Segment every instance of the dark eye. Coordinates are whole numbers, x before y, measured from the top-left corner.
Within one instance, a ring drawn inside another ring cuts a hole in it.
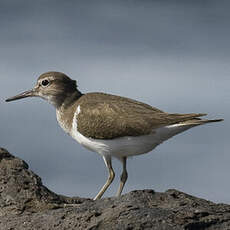
[[[42,86],[48,86],[50,82],[48,81],[50,80],[44,80],[41,82]]]

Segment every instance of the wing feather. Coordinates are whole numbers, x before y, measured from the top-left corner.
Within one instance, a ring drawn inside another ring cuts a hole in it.
[[[188,120],[205,115],[206,114],[169,114],[162,111],[147,104],[130,99],[113,95],[98,93],[89,93],[81,97],[78,102],[81,108],[81,112],[78,114],[77,121],[77,127],[79,132],[85,136],[98,139],[111,139],[126,136],[131,136],[146,135],[152,132],[156,128]]]

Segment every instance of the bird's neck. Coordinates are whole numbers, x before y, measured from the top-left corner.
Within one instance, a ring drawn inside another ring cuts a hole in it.
[[[71,131],[74,114],[78,100],[83,94],[79,91],[77,90],[64,99],[60,106],[56,107],[56,114],[58,122],[60,125],[64,130],[65,131],[70,134]]]
[[[80,91],[76,89],[77,90],[75,90],[71,92],[65,92],[65,94],[59,95],[54,97],[48,98],[48,101],[52,104],[53,104],[57,111],[58,110],[64,110],[70,106],[75,102],[83,95]]]
[[[67,94],[63,101],[63,103],[61,105],[62,109],[65,109],[73,105],[83,94],[77,89],[74,92]]]

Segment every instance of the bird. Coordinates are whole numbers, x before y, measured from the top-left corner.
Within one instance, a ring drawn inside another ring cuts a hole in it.
[[[62,72],[49,71],[40,75],[34,88],[7,99],[6,102],[12,101],[28,97],[39,97],[46,100],[56,108],[56,117],[59,124],[63,130],[79,143],[86,148],[101,155],[108,171],[108,177],[105,183],[95,197],[94,200],[101,198],[114,179],[115,175],[112,165],[112,158],[117,158],[122,164],[122,172],[120,176],[119,186],[116,194],[119,198],[121,194],[128,177],[127,166],[127,158],[133,156],[147,153],[153,150],[157,146],[172,137],[193,127],[212,122],[218,122],[224,119],[220,119],[210,120],[199,118],[208,114],[201,113],[188,113],[184,114],[174,113],[168,113],[145,103],[135,100],[120,96],[98,92],[82,93],[78,88],[77,81],[72,79]]]

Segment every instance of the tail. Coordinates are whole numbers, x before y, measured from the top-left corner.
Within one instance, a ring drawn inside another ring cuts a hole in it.
[[[214,122],[218,122],[223,121],[223,119],[207,120],[195,117],[194,119],[194,117],[188,120],[182,121],[157,129],[158,132],[156,138],[156,145],[157,145],[170,138],[191,128],[194,127],[204,124]],[[158,136],[158,140],[157,138]]]
[[[200,125],[208,123],[217,122],[223,121],[225,119],[217,119],[209,120],[205,119],[195,118],[193,119],[181,122],[180,123],[184,125],[191,125],[193,126]]]

